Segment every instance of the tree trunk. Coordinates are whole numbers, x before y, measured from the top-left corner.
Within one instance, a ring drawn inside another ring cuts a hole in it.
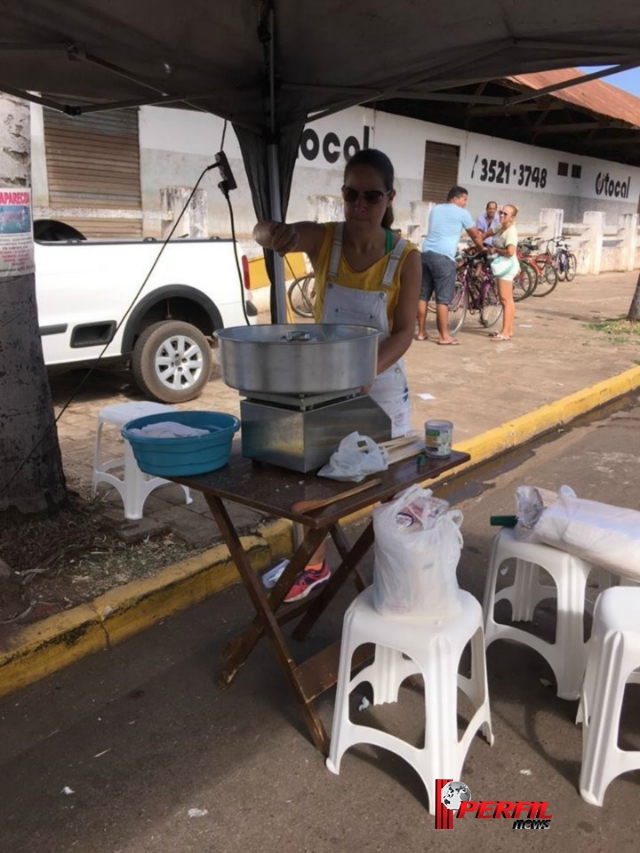
[[[634,322],[640,322],[640,276],[639,274],[634,294],[627,317],[627,320]]]
[[[14,506],[22,512],[35,512],[63,505],[67,499],[64,477],[48,377],[45,368],[38,324],[34,273],[17,275],[7,272],[6,256],[3,263],[2,249],[9,238],[6,232],[12,228],[5,211],[4,225],[0,219],[0,511]],[[30,187],[30,116],[28,103],[6,96],[0,96],[0,190],[18,190]],[[28,247],[33,250],[32,237]]]

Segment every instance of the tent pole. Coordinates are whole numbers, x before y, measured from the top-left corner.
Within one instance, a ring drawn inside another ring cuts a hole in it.
[[[269,181],[271,218],[276,221],[282,221],[282,213],[280,191],[280,183],[278,153],[278,146],[274,142],[267,146],[268,175]],[[286,289],[284,267],[284,260],[281,256],[274,252],[276,312],[276,323],[287,323],[286,296]]]
[[[269,101],[270,133],[267,148],[267,163],[269,184],[271,220],[282,221],[282,208],[280,186],[279,153],[277,139],[275,77],[275,12],[273,0],[269,4],[269,27],[270,37],[268,45]],[[273,256],[274,260],[276,319],[276,323],[287,323],[286,290],[284,267],[284,259],[274,252]]]

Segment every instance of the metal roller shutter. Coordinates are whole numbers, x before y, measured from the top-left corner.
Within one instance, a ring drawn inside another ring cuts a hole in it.
[[[95,218],[79,214],[77,218],[64,217],[64,221],[77,228],[88,237],[133,238],[142,236],[142,220],[118,217],[117,211],[141,211],[140,158],[138,127],[138,111],[134,109],[114,112],[96,113],[73,118],[45,108],[44,113],[45,144],[50,207],[56,209],[105,210],[105,217]]]
[[[447,194],[451,187],[458,183],[458,174],[460,150],[459,146],[435,142],[427,140],[425,146],[425,156],[423,180],[423,201],[442,203],[446,201]]]

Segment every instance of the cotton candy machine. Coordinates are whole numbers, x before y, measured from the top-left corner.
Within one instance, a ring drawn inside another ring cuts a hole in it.
[[[377,352],[379,333],[376,329],[356,325],[310,324],[236,326],[217,332],[223,381],[241,393],[242,451],[244,456],[304,472],[317,468],[326,462],[344,437],[356,430],[380,442],[391,437],[391,422],[385,412],[361,389],[372,384],[376,376]]]

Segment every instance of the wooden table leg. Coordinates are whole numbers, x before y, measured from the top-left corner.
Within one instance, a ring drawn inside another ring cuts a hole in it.
[[[319,617],[345,582],[352,570],[358,565],[372,545],[374,541],[373,523],[370,521],[363,532],[348,553],[340,565],[334,572],[330,580],[324,589],[311,603],[305,615],[293,632],[293,637],[298,640],[304,639]]]
[[[330,534],[341,560],[345,560],[350,550],[350,546],[343,529],[339,523],[332,526],[330,530]],[[368,583],[358,566],[354,566],[354,583],[358,591],[361,592],[368,587]]]
[[[253,625],[254,633],[250,630],[243,635],[252,641],[245,643],[242,656],[238,653],[238,666],[242,665],[263,631],[267,634],[274,648],[278,661],[286,674],[300,705],[304,719],[314,744],[324,755],[328,754],[328,739],[322,723],[313,704],[312,700],[308,700],[296,675],[296,664],[289,651],[260,580],[253,571],[244,548],[221,499],[213,496],[206,496],[209,506],[228,547],[249,595],[260,618],[259,626]],[[316,548],[315,539],[321,541],[325,534],[322,530],[311,531],[319,536],[310,536],[309,548]]]
[[[305,567],[309,559],[325,536],[325,532],[321,530],[309,531],[302,543],[295,553],[286,569],[270,593],[266,592],[262,584],[250,566],[243,547],[221,499],[207,495],[207,503],[230,551],[256,611],[256,616],[249,628],[231,640],[222,651],[223,667],[219,679],[220,686],[227,686],[233,679],[263,634],[265,627],[264,615],[267,611],[273,615],[277,610],[296,577]]]

